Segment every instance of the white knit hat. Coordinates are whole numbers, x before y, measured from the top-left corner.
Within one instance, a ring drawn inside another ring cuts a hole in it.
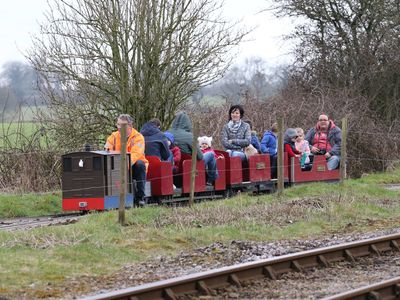
[[[209,147],[211,147],[212,137],[204,136],[200,137],[198,137],[199,146],[200,145],[204,143],[208,144]]]

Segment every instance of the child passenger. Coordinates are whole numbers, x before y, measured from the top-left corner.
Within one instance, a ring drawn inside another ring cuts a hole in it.
[[[310,160],[309,156],[311,152],[310,147],[308,141],[304,139],[304,130],[301,128],[296,128],[297,136],[295,143],[295,147],[301,154],[300,163],[302,168],[305,168],[309,163],[310,165]]]
[[[253,130],[252,122],[249,120],[247,120],[243,122],[245,122],[249,124],[251,132],[251,145],[256,149],[258,153],[261,153],[261,148],[259,139],[255,130]]]
[[[218,157],[214,150],[211,146],[212,141],[212,137],[204,136],[200,137],[198,137],[198,142],[201,150],[203,154],[210,152],[212,152],[213,153],[215,158],[217,159]]]
[[[290,161],[291,156],[292,157],[299,157],[301,156],[301,152],[296,149],[295,144],[296,141],[298,137],[297,132],[294,128],[288,128],[285,133],[284,136],[284,150],[287,154]]]
[[[204,161],[206,165],[207,175],[207,183],[205,183],[209,186],[213,185],[216,178],[218,178],[217,164],[217,160],[219,157],[215,152],[213,148],[211,147],[212,137],[204,136],[200,137],[198,137],[198,142],[201,150],[203,154],[203,161]],[[210,178],[210,173],[215,178]]]
[[[169,148],[171,152],[171,156],[169,159],[173,164],[173,172],[175,173],[177,172],[179,167],[179,163],[181,159],[181,151],[179,147],[174,144],[174,135],[168,131],[165,131],[164,134],[168,141]]]

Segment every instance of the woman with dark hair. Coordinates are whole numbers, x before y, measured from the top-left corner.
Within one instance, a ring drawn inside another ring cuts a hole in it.
[[[232,105],[229,110],[229,123],[225,124],[222,130],[222,143],[225,149],[231,157],[238,156],[243,160],[247,159],[244,150],[245,148],[250,145],[251,141],[251,132],[250,127],[248,123],[241,121],[244,114],[243,106],[238,105]]]

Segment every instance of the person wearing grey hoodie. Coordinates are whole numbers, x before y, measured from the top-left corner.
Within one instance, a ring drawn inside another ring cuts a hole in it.
[[[192,154],[192,146],[193,140],[192,125],[191,121],[187,114],[183,112],[179,112],[176,116],[172,123],[171,128],[168,132],[172,133],[175,139],[174,144],[180,148],[181,152],[190,155]],[[214,181],[218,178],[218,173],[216,165],[216,160],[212,152],[203,154],[197,142],[196,141],[197,149],[197,160],[203,160],[206,166],[207,174],[207,184],[212,185]]]

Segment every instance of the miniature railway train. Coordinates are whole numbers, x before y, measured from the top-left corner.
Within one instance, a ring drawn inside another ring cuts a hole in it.
[[[64,211],[110,210],[118,208],[120,191],[120,152],[98,151],[87,151],[64,154],[62,158],[62,207]],[[247,162],[242,164],[240,157],[229,157],[228,153],[223,151],[215,151],[222,157],[216,160],[219,177],[212,186],[206,185],[206,173],[204,161],[196,161],[196,173],[194,190],[196,199],[222,198],[229,197],[238,191],[273,192],[276,188],[277,180],[271,178],[270,160],[269,155],[261,154],[249,157]],[[172,163],[161,160],[157,157],[147,156],[149,163],[146,181],[145,198],[147,204],[163,204],[187,201],[190,193],[191,157],[183,154],[177,173],[173,173]],[[337,181],[341,178],[339,170],[328,170],[324,156],[315,156],[311,170],[302,170],[298,161],[293,157],[290,162],[285,154],[284,171],[284,179],[285,185],[293,185],[306,182],[329,181]],[[126,198],[125,203],[126,207],[134,207],[134,193],[135,185],[130,175],[131,170],[127,162],[127,181],[125,189]],[[126,159],[129,161],[129,154]]]

